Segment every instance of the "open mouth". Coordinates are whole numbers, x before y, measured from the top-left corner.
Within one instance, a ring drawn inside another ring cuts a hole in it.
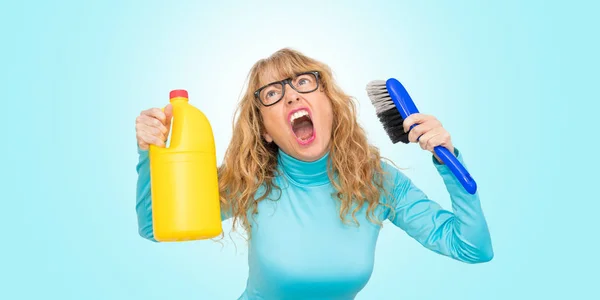
[[[312,120],[310,115],[307,110],[302,109],[291,114],[290,118],[290,122],[291,128],[296,138],[299,143],[305,145],[313,141],[315,137],[315,132]]]

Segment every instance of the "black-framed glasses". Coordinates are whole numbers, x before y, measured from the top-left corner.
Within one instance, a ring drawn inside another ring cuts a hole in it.
[[[283,98],[285,93],[285,85],[288,84],[295,90],[300,93],[310,93],[318,89],[319,85],[319,71],[310,71],[294,75],[294,77],[275,82],[270,83],[258,89],[254,94],[257,99],[265,106],[270,106],[275,104]]]

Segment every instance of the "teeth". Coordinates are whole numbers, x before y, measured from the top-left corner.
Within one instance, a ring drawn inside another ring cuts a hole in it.
[[[300,110],[291,115],[290,119],[290,123],[293,124],[295,120],[303,116],[308,115],[310,119],[310,117],[307,111],[305,110]]]

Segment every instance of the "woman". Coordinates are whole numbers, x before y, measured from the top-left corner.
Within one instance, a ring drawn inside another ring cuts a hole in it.
[[[247,91],[240,102],[233,137],[218,172],[223,221],[233,217],[233,226],[242,225],[249,237],[249,278],[242,299],[353,299],[366,284],[373,270],[375,245],[382,222],[388,220],[430,250],[467,263],[488,262],[493,256],[490,236],[477,194],[467,194],[445,165],[433,155],[432,162],[442,178],[452,199],[453,212],[445,210],[432,201],[401,172],[382,160],[377,148],[369,144],[365,133],[357,121],[354,102],[335,84],[329,67],[294,50],[282,49],[268,58],[258,61],[250,71]],[[171,109],[168,105],[163,112],[156,108],[143,111],[137,119],[136,129],[140,158],[138,167],[137,211],[141,236],[153,241],[148,152],[149,143],[164,147],[170,123]],[[423,149],[433,152],[435,146],[441,145],[447,148],[463,163],[461,153],[453,147],[449,134],[432,115],[417,114],[405,119],[405,131],[413,124],[419,124],[409,132],[409,141],[419,143]]]

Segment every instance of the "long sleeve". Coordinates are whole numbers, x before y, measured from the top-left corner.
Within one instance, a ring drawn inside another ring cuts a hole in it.
[[[419,188],[414,185],[410,179],[397,169],[393,169],[394,179],[393,197],[391,206],[395,208],[395,213],[388,214],[388,219],[425,247],[435,252],[466,263],[480,263],[490,261],[494,255],[488,226],[482,210],[478,193],[473,195],[466,192],[460,183],[446,165],[440,164],[432,155],[433,163],[441,176],[451,199],[452,205],[452,211],[445,210],[437,203],[429,199]],[[459,160],[465,167],[461,153],[455,148],[455,154]]]
[[[136,193],[136,209],[138,224],[138,233],[144,238],[156,242],[153,231],[152,214],[151,191],[150,171],[149,154],[148,150],[142,150],[138,148],[139,160],[136,169],[138,175]]]

